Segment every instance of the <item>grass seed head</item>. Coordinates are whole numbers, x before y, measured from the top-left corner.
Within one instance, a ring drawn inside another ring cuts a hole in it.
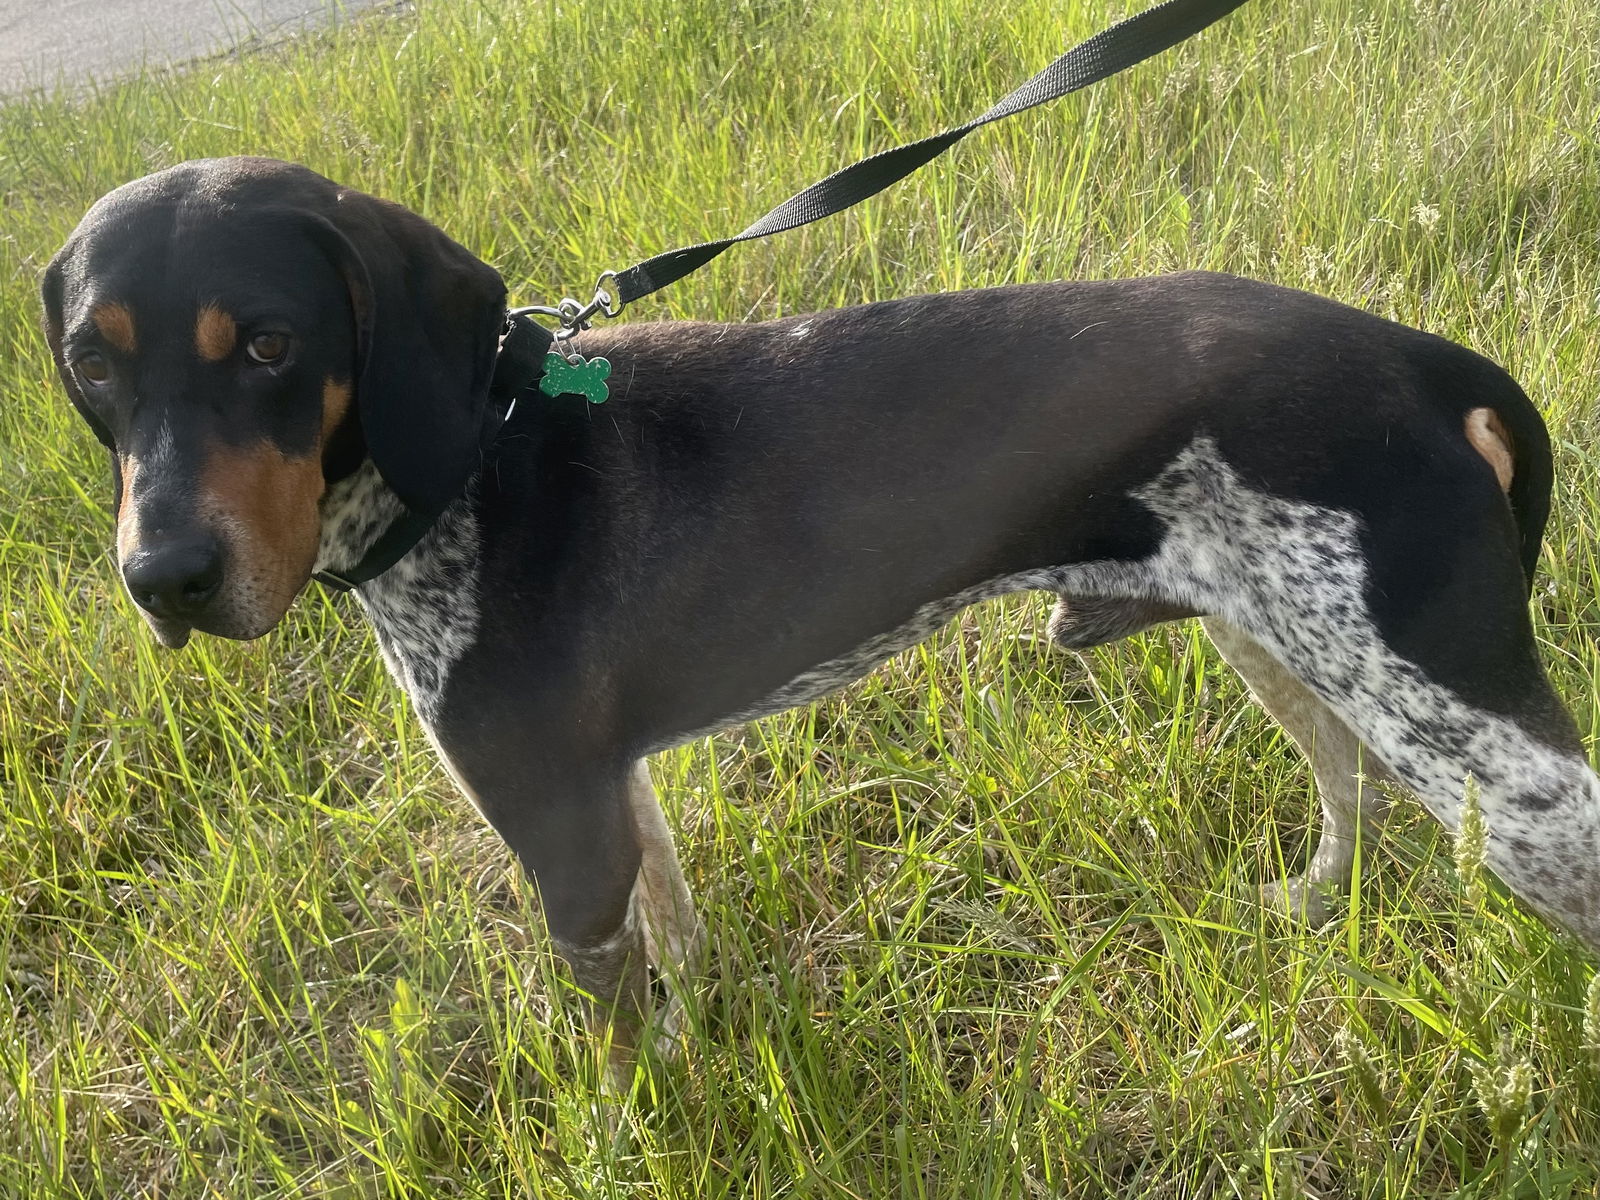
[[[1510,1034],[1502,1034],[1497,1044],[1494,1059],[1488,1063],[1474,1064],[1470,1068],[1479,1105],[1498,1143],[1506,1146],[1519,1130],[1531,1102],[1533,1073],[1531,1062],[1525,1057],[1515,1057]]]
[[[1479,784],[1473,775],[1469,774],[1465,777],[1459,827],[1455,838],[1454,855],[1467,911],[1476,913],[1482,909],[1486,893],[1483,873],[1486,853],[1486,829],[1481,809]]]
[[[1382,1069],[1362,1037],[1353,1028],[1345,1027],[1335,1035],[1335,1048],[1351,1081],[1371,1112],[1381,1115],[1389,1108]]]
[[[1600,1069],[1600,972],[1596,972],[1591,978],[1587,990],[1582,1029],[1582,1048],[1589,1056],[1592,1064],[1596,1069]]]

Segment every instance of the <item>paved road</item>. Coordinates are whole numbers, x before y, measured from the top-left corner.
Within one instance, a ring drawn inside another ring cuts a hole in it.
[[[255,37],[274,40],[388,0],[0,0],[0,95],[20,93],[35,88],[75,87],[132,73],[148,65],[172,63],[222,51]]]

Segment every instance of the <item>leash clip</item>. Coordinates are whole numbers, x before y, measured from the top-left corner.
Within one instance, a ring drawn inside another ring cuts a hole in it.
[[[620,315],[624,305],[605,286],[609,279],[615,281],[615,271],[607,270],[598,278],[592,297],[586,305],[571,297],[563,298],[556,307],[555,315],[559,317],[561,325],[553,334],[558,342],[565,342],[580,332],[589,328],[595,317],[613,318]]]
[[[589,327],[592,319],[597,316],[613,318],[621,314],[624,304],[605,287],[608,280],[615,281],[616,271],[607,270],[599,276],[591,299],[588,304],[580,307],[577,301],[565,298],[559,303],[562,319],[562,328],[554,335],[560,340],[566,340],[578,332]]]
[[[555,318],[559,323],[552,335],[558,344],[564,343],[591,326],[592,320],[597,317],[614,318],[623,311],[624,303],[605,287],[607,280],[616,280],[616,271],[608,270],[599,275],[592,298],[586,304],[573,297],[564,297],[555,306],[539,305],[525,306],[509,310],[508,315],[512,317],[531,314]],[[564,348],[560,351],[571,362],[582,357],[570,350]]]

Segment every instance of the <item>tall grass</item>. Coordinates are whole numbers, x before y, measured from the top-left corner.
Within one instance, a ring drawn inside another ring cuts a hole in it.
[[[1101,1],[860,5],[840,0],[439,0],[252,56],[136,79],[77,101],[23,99],[0,108],[0,742],[0,1194],[33,1197],[445,1196],[1592,1196],[1600,1182],[1600,1012],[1585,1022],[1590,963],[1497,891],[1464,893],[1447,846],[1412,807],[1364,858],[1364,885],[1333,926],[1312,933],[1279,924],[1249,902],[1255,885],[1302,864],[1315,803],[1301,761],[1190,625],[1076,658],[1048,650],[1036,601],[979,610],[834,700],[662,756],[654,765],[711,931],[719,974],[690,1010],[685,1054],[622,1108],[594,1104],[595,1065],[575,1031],[575,1006],[508,854],[452,792],[349,608],[312,591],[275,635],[245,646],[203,639],[176,656],[156,650],[129,613],[110,568],[105,461],[56,390],[35,318],[36,274],[93,198],[122,181],[184,158],[244,152],[287,157],[420,210],[499,267],[521,299],[546,301],[659,248],[734,230],[782,196],[861,154],[962,120],[1118,13]],[[1087,94],[992,127],[859,211],[729,255],[628,316],[756,318],[931,289],[1208,266],[1306,287],[1454,337],[1510,366],[1548,414],[1558,441],[1559,493],[1535,615],[1555,681],[1592,736],[1597,715],[1595,380],[1600,377],[1600,13],[1590,0],[1325,2],[1250,6],[1189,45]]]

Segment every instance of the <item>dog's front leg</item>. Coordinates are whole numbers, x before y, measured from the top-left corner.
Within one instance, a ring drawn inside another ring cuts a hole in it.
[[[592,1035],[608,1039],[611,1083],[625,1089],[631,1079],[636,1052],[650,1015],[646,927],[658,906],[638,885],[652,872],[661,873],[660,837],[666,833],[664,824],[650,829],[642,847],[637,812],[640,766],[594,762],[564,753],[562,738],[501,740],[476,729],[457,735],[435,730],[436,739],[458,784],[517,855],[537,890],[548,932],[586,998],[586,1014]]]
[[[682,1014],[682,1000],[701,964],[705,934],[678,859],[672,835],[659,804],[645,764],[642,760],[632,774],[630,798],[642,856],[637,882],[633,894],[635,911],[640,915],[648,960],[668,989],[668,1005],[661,1015],[662,1038],[676,1038]]]

